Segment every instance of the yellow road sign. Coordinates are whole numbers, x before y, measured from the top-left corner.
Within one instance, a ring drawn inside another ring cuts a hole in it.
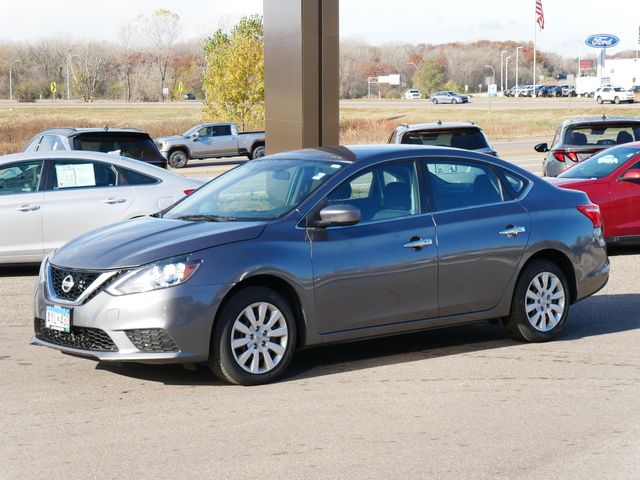
[[[52,94],[55,94],[57,91],[57,83],[55,82],[51,82],[50,85],[50,90]]]
[[[184,83],[181,81],[180,81],[177,86],[178,92],[181,94],[183,92],[184,88]]]

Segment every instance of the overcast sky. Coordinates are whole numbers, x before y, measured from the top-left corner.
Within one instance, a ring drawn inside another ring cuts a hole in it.
[[[358,38],[374,44],[392,42],[430,43],[434,44],[455,41],[467,42],[481,39],[529,41],[533,39],[535,0],[449,0],[445,1],[423,0],[341,0],[341,37]],[[41,0],[0,0],[0,16],[2,20],[1,39],[28,41],[60,33],[70,34],[77,39],[117,40],[117,30],[122,23],[139,15],[147,15],[159,8],[166,8],[180,15],[185,25],[183,38],[204,37],[220,26],[231,25],[244,15],[262,12],[263,0],[110,0],[106,1],[82,0],[66,0],[60,3]],[[620,37],[620,45],[609,52],[637,48],[640,19],[636,5],[637,0],[543,0],[546,28],[538,34],[538,48],[557,52],[567,56],[576,56],[581,52],[595,52],[582,43],[588,35],[595,33],[610,33]]]

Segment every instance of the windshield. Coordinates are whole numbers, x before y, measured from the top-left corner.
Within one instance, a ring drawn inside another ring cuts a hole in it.
[[[595,155],[560,174],[559,177],[564,178],[589,179],[599,179],[607,176],[630,159],[640,154],[640,148],[636,147],[618,147],[602,151]]]
[[[189,129],[185,132],[181,136],[188,137],[190,136],[202,127],[202,125],[200,124]]]
[[[212,181],[204,187],[198,190],[164,214],[163,218],[190,220],[215,221],[254,221],[275,219],[293,210],[316,189],[342,168],[344,164],[313,160],[277,159],[253,160],[234,169]]]

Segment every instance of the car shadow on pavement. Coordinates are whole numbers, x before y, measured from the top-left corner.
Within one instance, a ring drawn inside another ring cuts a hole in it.
[[[399,335],[395,336],[314,348],[297,352],[283,381],[292,381],[421,360],[509,347],[517,348],[521,344],[508,338],[502,326],[485,323],[475,324]],[[573,306],[565,330],[556,341],[567,342],[581,338],[640,329],[640,317],[636,313],[640,308],[640,294],[622,294],[618,295],[598,295],[587,299]],[[198,366],[194,371],[173,365],[147,365],[123,363],[119,364],[99,364],[96,368],[117,374],[169,385],[224,385],[205,366]]]
[[[17,264],[15,265],[0,265],[0,278],[5,277],[19,277],[38,276],[40,264]]]

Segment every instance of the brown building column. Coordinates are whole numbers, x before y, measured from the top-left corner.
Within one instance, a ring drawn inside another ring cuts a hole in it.
[[[264,0],[265,90],[265,103],[267,142],[267,154],[299,148],[339,144],[339,0]]]

